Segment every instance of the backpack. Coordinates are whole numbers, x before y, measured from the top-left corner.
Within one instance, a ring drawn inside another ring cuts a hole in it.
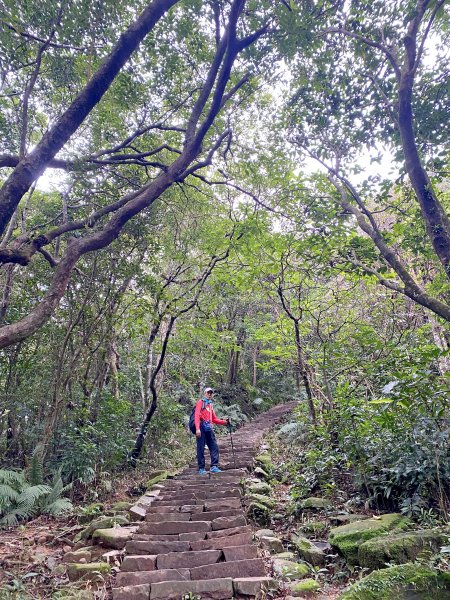
[[[195,411],[197,403],[196,401],[196,403],[192,409],[189,419],[189,430],[194,434],[196,433],[195,424]],[[202,410],[204,410],[206,404],[203,400],[202,405]]]

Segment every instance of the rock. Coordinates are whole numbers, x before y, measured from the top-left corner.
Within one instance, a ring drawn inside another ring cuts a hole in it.
[[[130,518],[137,521],[142,520],[144,520],[146,516],[146,509],[141,505],[137,504],[132,506],[129,510]]]
[[[300,505],[301,509],[316,510],[325,510],[331,508],[332,506],[331,502],[327,499],[318,497],[310,497],[301,502]]]
[[[301,533],[307,536],[310,535],[315,536],[324,532],[327,528],[326,523],[316,520],[317,521],[312,521],[303,524],[300,528]]]
[[[133,534],[137,529],[137,526],[122,528],[96,529],[92,536],[93,542],[102,546],[115,549],[123,549],[128,541],[132,539]]]
[[[116,576],[116,582],[117,586],[132,586],[157,583],[164,581],[179,581],[190,580],[190,573],[189,569],[166,570],[162,569],[161,570],[145,571],[121,571]],[[126,600],[132,600],[129,596]]]
[[[301,579],[305,577],[310,574],[310,570],[306,564],[300,563],[295,562],[284,559],[275,558],[273,561],[273,565],[274,573],[281,577],[283,579],[290,580]]]
[[[360,565],[371,570],[384,568],[387,563],[399,565],[416,560],[423,550],[438,552],[440,547],[444,545],[449,536],[438,530],[424,530],[422,531],[414,531],[384,536],[367,541],[360,546],[358,552],[358,561]]]
[[[146,541],[132,540],[126,543],[126,550],[127,554],[138,555],[154,555],[163,554],[171,552],[186,552],[190,550],[190,543],[187,541]]]
[[[270,475],[261,467],[256,467],[254,470],[254,474],[257,478],[261,478],[267,481],[268,480],[270,479]]]
[[[275,591],[277,588],[277,583],[272,577],[243,577],[233,579],[234,592],[236,595],[256,597],[260,597],[262,592],[266,592]]]
[[[91,503],[81,509],[81,513],[79,517],[79,523],[87,523],[91,522],[94,518],[98,518],[100,513],[104,510],[104,503]]]
[[[103,517],[91,522],[89,526],[82,531],[79,535],[81,540],[86,540],[90,538],[97,529],[103,529],[112,528],[116,525],[129,525],[129,520],[122,516],[112,516],[110,517]]]
[[[278,553],[272,556],[273,559],[284,559],[289,560],[295,562],[296,558],[296,556],[294,552],[288,551],[283,551],[285,552]]]
[[[255,460],[256,465],[261,467],[265,472],[270,473],[272,470],[273,466],[271,457],[269,453],[265,452],[256,456],[254,460]]]
[[[256,546],[248,544],[250,545],[232,546],[225,547],[222,551],[226,562],[238,561],[243,560],[249,559],[253,559],[258,557],[258,550]]]
[[[291,585],[291,592],[294,597],[302,596],[301,597],[313,595],[320,590],[320,586],[316,580],[310,578],[306,578],[299,582],[297,582]]]
[[[156,569],[156,555],[129,555],[124,557],[121,567],[121,571],[124,572],[147,571],[152,571]]]
[[[230,577],[234,578],[247,577],[258,577],[266,575],[264,559],[257,558],[251,559],[217,563],[213,564],[196,567],[191,569],[191,580],[203,580],[225,578]]]
[[[270,522],[271,509],[267,505],[254,501],[249,504],[247,511],[250,517],[256,524],[261,525],[268,525]]]
[[[409,519],[398,513],[391,513],[378,517],[352,523],[331,529],[329,539],[331,545],[341,553],[351,565],[358,564],[358,549],[360,545],[369,540],[380,536],[388,532],[397,533],[407,528],[411,523]]]
[[[259,539],[262,537],[276,537],[276,535],[274,531],[270,529],[258,529],[254,534],[255,538]]]
[[[249,486],[249,492],[252,494],[258,494],[267,495],[271,493],[271,487],[268,483],[264,482],[257,482],[259,483],[254,483]]]
[[[193,550],[185,552],[174,552],[166,554],[159,554],[157,557],[157,568],[160,569],[194,568],[204,565],[212,565],[218,562],[222,555],[222,550],[214,550],[192,551]]]
[[[140,585],[133,585],[122,587],[112,588],[112,600],[148,600],[150,596],[150,584],[142,584]]]
[[[151,488],[154,485],[164,480],[169,476],[169,472],[164,470],[159,470],[161,471],[155,471],[149,474],[149,478],[146,483],[145,485],[147,489]]]
[[[247,522],[243,515],[231,517],[220,517],[211,521],[213,531],[223,530],[224,529],[237,528],[242,526],[246,526]],[[195,523],[200,523],[198,522],[192,522]]]
[[[259,538],[263,547],[268,550],[272,554],[282,553],[284,550],[283,544],[279,538],[266,536],[262,536]]]
[[[104,575],[110,574],[111,570],[111,565],[101,562],[103,563],[91,563],[87,564],[73,563],[68,564],[67,573],[70,581],[76,581],[80,579],[101,582],[104,580]]]
[[[271,499],[267,496],[259,494],[251,494],[249,497],[249,502],[255,502],[263,505],[267,507],[268,508],[273,509],[275,506],[275,501]]]
[[[367,515],[361,514],[355,514],[345,513],[343,514],[331,515],[329,518],[330,522],[335,525],[342,525],[356,521],[360,521],[365,520],[371,518]]]
[[[63,563],[74,563],[81,562],[81,559],[85,559],[86,561],[90,561],[93,554],[89,551],[77,550],[79,551],[74,551],[68,552],[64,555],[63,559]]]
[[[299,556],[304,560],[314,566],[319,566],[324,564],[326,558],[324,552],[313,543],[305,537],[298,535],[294,534],[291,539],[293,545]]]
[[[450,574],[436,571],[424,565],[408,563],[375,571],[354,584],[340,596],[338,600],[396,600],[410,598],[423,598],[423,600],[443,600],[450,597]]]
[[[221,549],[232,546],[233,547],[251,544],[252,540],[252,536],[251,533],[243,533],[241,534],[233,535],[231,536],[219,537],[211,539],[191,542],[191,549],[194,550]]]

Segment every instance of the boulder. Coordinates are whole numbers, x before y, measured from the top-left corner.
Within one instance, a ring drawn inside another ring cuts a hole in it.
[[[79,550],[75,551],[71,551],[66,553],[63,558],[63,563],[79,563],[83,558],[87,562],[91,561],[92,556],[92,552],[88,550]]]
[[[116,549],[123,549],[128,541],[131,540],[133,535],[137,531],[137,526],[133,526],[133,527],[98,529],[94,531],[92,538],[94,543],[99,544],[104,547]]]
[[[272,470],[273,466],[271,457],[269,453],[265,452],[260,454],[255,457],[255,464],[263,469],[264,469],[265,472],[270,474]]]
[[[267,496],[259,494],[251,494],[249,497],[249,502],[256,502],[265,506],[272,509],[275,507],[275,501],[271,499]]]
[[[358,561],[360,565],[371,570],[378,569],[385,567],[386,563],[395,564],[402,564],[414,561],[425,549],[434,553],[438,552],[440,547],[447,541],[449,535],[444,535],[440,530],[433,530],[413,531],[383,536],[367,541],[360,546],[358,552]]]
[[[252,494],[270,495],[271,491],[271,486],[267,483],[262,481],[257,483],[252,483],[249,487],[249,492]]]
[[[254,470],[254,475],[258,478],[260,478],[266,480],[266,481],[270,479],[270,475],[261,467],[256,467]]]
[[[111,565],[101,562],[103,563],[87,563],[89,564],[73,563],[69,564],[67,568],[67,574],[70,581],[76,581],[81,579],[85,580],[101,582],[104,580],[104,576],[111,573]]]
[[[437,571],[418,563],[408,563],[375,571],[354,584],[339,596],[339,600],[396,600],[410,598],[414,598],[426,600],[443,600],[450,597],[450,574]]]
[[[117,525],[128,525],[129,521],[126,517],[119,515],[115,516],[103,517],[91,522],[90,525],[75,536],[74,541],[85,540],[89,539],[97,529],[103,529],[112,528]]]
[[[250,517],[253,521],[259,525],[266,525],[270,523],[270,519],[271,509],[267,505],[254,501],[248,506],[248,513]]]
[[[275,554],[272,558],[275,559],[283,559],[290,560],[294,562],[295,562],[296,558],[296,556],[294,552],[289,551],[285,551],[280,553]]]
[[[282,553],[284,550],[283,544],[279,538],[266,536],[262,536],[259,538],[263,547],[268,550],[271,554],[275,554]]]
[[[127,511],[131,508],[132,504],[132,503],[125,501],[119,501],[112,505],[111,509],[110,510],[115,513],[118,512],[123,511]]]
[[[295,597],[307,597],[311,595],[315,595],[320,589],[319,583],[315,580],[310,578],[306,578],[301,581],[293,583],[290,587],[291,587],[291,594]]]
[[[325,553],[313,543],[305,537],[298,535],[294,534],[291,540],[294,547],[300,557],[307,562],[314,566],[319,566],[324,564],[326,559]]]
[[[293,580],[305,578],[306,576],[310,574],[310,570],[306,564],[299,563],[284,559],[275,558],[273,561],[273,565],[274,573],[283,579],[289,580]]]
[[[331,502],[325,498],[315,497],[311,497],[304,500],[300,503],[300,509],[317,510],[325,510],[331,508],[332,506]]]
[[[259,539],[262,537],[276,537],[276,536],[273,530],[269,529],[259,529],[261,530],[257,530],[254,534],[255,538]]]
[[[238,597],[243,596],[260,597],[261,593],[273,591],[277,590],[277,583],[272,577],[243,577],[241,578],[233,578],[233,584],[234,592]]]
[[[369,540],[385,534],[388,532],[397,533],[408,528],[412,522],[406,517],[397,513],[391,513],[365,520],[351,523],[331,529],[329,539],[331,545],[341,553],[351,565],[358,564],[358,548],[365,542]]]

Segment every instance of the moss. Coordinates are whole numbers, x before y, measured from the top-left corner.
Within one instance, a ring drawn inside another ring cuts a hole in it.
[[[408,518],[396,513],[382,515],[379,517],[351,523],[331,529],[329,539],[330,543],[335,548],[343,555],[350,564],[358,564],[358,549],[360,545],[369,540],[389,532],[396,533],[401,531],[410,526],[411,522]]]
[[[250,517],[253,521],[259,525],[264,526],[269,524],[270,520],[270,509],[265,505],[255,501],[250,503],[248,509],[248,513]]]
[[[79,536],[79,539],[85,540],[90,538],[94,532],[98,529],[105,529],[114,527],[116,524],[121,525],[129,525],[129,520],[125,517],[117,515],[118,516],[103,517],[94,521],[74,538],[74,541],[79,541],[75,539]]]
[[[308,578],[296,583],[291,586],[291,591],[294,595],[301,594],[313,594],[320,590],[320,585],[314,579]]]
[[[120,501],[116,503],[111,507],[111,511],[116,512],[124,511],[128,511],[131,507],[132,503],[124,501]]]
[[[401,564],[410,562],[414,560],[425,550],[436,552],[445,541],[446,536],[438,530],[425,530],[423,531],[414,531],[398,534],[388,535],[370,540],[364,543],[359,547],[358,554],[358,562],[362,566],[372,570],[384,567],[386,563]]]
[[[266,453],[262,453],[262,454],[256,456],[254,460],[255,460],[256,465],[262,468],[265,472],[270,474],[273,468],[272,458],[271,458],[270,454]]]
[[[252,493],[265,495],[269,495],[271,492],[271,486],[268,484],[264,482],[258,482],[260,483],[255,483],[249,486],[249,492]]]
[[[154,485],[168,478],[169,474],[168,471],[156,471],[152,473],[151,473],[149,478],[145,485],[145,486],[147,490],[153,486]]]
[[[252,502],[256,502],[265,506],[271,509],[275,507],[275,501],[271,499],[266,496],[259,494],[253,494],[249,496],[249,501]]]
[[[303,524],[300,529],[301,532],[306,535],[315,535],[319,533],[323,533],[327,528],[326,522],[318,521],[311,521],[311,522]]]
[[[289,560],[276,558],[273,563],[274,572],[278,575],[283,579],[289,580],[293,580],[305,578],[310,572],[308,566],[302,563],[297,563]]]
[[[412,597],[422,600],[443,600],[450,597],[450,576],[433,570],[423,565],[409,563],[375,571],[352,586],[340,596],[338,600],[405,600]]]
[[[73,563],[68,565],[67,572],[70,581],[75,581],[80,579],[92,581],[103,581],[105,575],[110,574],[112,568],[110,564],[106,563],[97,563],[81,564]]]
[[[303,509],[322,510],[330,508],[332,506],[331,502],[327,499],[318,497],[310,497],[300,503],[300,507]]]
[[[292,538],[292,543],[297,552],[302,559],[314,566],[318,566],[324,564],[325,560],[325,553],[306,538],[295,534]]]
[[[254,475],[257,477],[261,477],[265,480],[267,481],[270,480],[270,475],[261,467],[256,467],[254,471]]]

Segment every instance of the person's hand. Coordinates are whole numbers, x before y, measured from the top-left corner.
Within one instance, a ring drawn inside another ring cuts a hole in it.
[[[201,432],[200,430],[196,430],[196,437],[199,438],[201,437]]]

